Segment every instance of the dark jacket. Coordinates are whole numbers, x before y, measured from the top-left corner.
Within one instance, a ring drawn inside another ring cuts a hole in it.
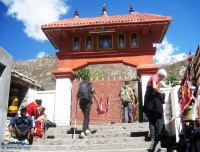
[[[163,113],[163,106],[165,99],[165,93],[161,94],[155,91],[154,90],[152,87],[148,86],[145,94],[145,98],[144,102],[143,111],[149,118],[153,116],[153,117],[160,118],[162,117]]]
[[[10,120],[10,125],[12,126],[16,125],[20,131],[23,131],[27,129],[28,127],[33,128],[34,126],[34,125],[33,121],[31,117],[27,115],[25,116],[21,116],[20,114],[18,115],[17,115]]]

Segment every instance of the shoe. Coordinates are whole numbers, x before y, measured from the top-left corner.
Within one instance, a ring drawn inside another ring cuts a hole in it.
[[[19,142],[19,140],[15,138],[13,141],[14,142]]]
[[[85,133],[86,137],[87,136],[91,134],[91,131],[90,130],[86,130]]]
[[[49,135],[44,138],[54,139],[56,137],[53,135]]]
[[[24,144],[29,145],[29,141],[26,139],[22,142],[24,142]]]
[[[84,139],[85,138],[85,134],[86,133],[82,132],[81,133],[79,136],[80,139]]]
[[[158,141],[152,140],[151,141],[150,149],[155,150],[156,147],[158,143]]]

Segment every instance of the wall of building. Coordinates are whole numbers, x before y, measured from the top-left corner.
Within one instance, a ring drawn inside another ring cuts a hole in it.
[[[109,80],[111,81],[96,81],[92,82],[96,90],[98,98],[99,97],[103,96],[104,102],[104,110],[107,110],[106,109],[105,105],[107,101],[109,101],[110,107],[108,108],[108,112],[107,112],[103,115],[98,115],[97,111],[96,110],[96,105],[95,100],[92,107],[91,114],[91,124],[106,124],[112,122],[121,122],[121,104],[119,96],[119,91],[121,87],[123,84],[123,82],[118,80],[112,81],[114,80]],[[38,98],[43,100],[43,104],[42,105],[46,107],[46,113],[48,117],[49,120],[54,121],[54,117],[57,111],[55,111],[55,107],[57,106],[61,107],[66,110],[66,104],[64,100],[62,105],[61,106],[59,102],[55,102],[55,91],[53,90],[51,91],[37,91],[35,98]],[[175,97],[171,95],[173,89],[171,88],[162,88],[162,89],[165,93],[166,97],[165,100],[166,104],[163,105],[163,106],[165,113],[165,123],[167,123],[172,120],[174,113],[172,107],[172,103],[170,102],[173,102]],[[70,111],[67,112],[67,116],[70,116],[70,121],[68,124],[74,125],[76,106],[76,96],[79,84],[79,82],[73,82],[72,93],[72,97],[70,105]],[[82,124],[83,120],[83,115],[80,109],[78,107],[77,120],[77,124]],[[56,121],[58,125],[63,125],[66,120],[65,115],[59,115],[60,121]],[[131,80],[130,85],[131,86],[135,89],[136,89],[134,84],[138,82],[132,82]],[[61,109],[60,110],[58,114],[61,113]],[[138,93],[137,89],[136,93]],[[137,94],[135,95],[138,96]]]
[[[109,124],[112,122],[118,123],[122,122],[122,120],[121,101],[119,96],[120,90],[124,83],[125,82],[123,82],[119,80],[108,80],[106,81],[91,81],[91,82],[95,89],[97,97],[99,99],[102,97],[103,101],[102,107],[105,112],[106,113],[102,114],[99,115],[97,111],[97,105],[95,100],[93,98],[93,103],[91,108],[90,119],[90,124]],[[76,97],[80,82],[73,82],[72,93],[72,99],[71,124],[74,124],[76,110],[77,104]],[[78,124],[82,124],[83,122],[83,114],[80,108],[78,106],[77,111],[76,123]],[[129,87],[133,86],[134,85],[130,84],[134,82],[130,82]],[[98,100],[98,104],[99,103],[101,102]]]
[[[36,100],[37,99],[42,99],[42,106],[46,107],[46,109],[45,113],[50,121],[54,121],[55,107],[55,90],[43,91],[37,91],[37,90],[33,88],[29,88],[27,92],[26,97],[24,99],[25,102],[30,103]]]
[[[46,109],[45,114],[47,115],[47,119],[53,122],[54,122],[55,108],[55,90],[50,90],[52,91],[37,91],[37,93],[36,98],[38,99],[42,99],[42,104],[45,108],[46,106]]]
[[[9,91],[10,87],[11,73],[12,63],[13,57],[11,55],[1,48],[0,49],[0,117],[0,144],[3,140],[4,141],[5,136],[4,131],[5,133],[6,123],[7,111],[8,107]]]

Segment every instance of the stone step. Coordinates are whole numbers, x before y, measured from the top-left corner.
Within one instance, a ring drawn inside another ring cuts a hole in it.
[[[142,132],[135,132],[128,131],[124,132],[113,132],[109,133],[107,132],[103,133],[105,132],[91,134],[88,138],[116,138],[129,137],[144,136],[146,137],[148,135],[148,131]],[[81,131],[80,132],[76,132],[76,134],[74,134],[76,135],[64,133],[62,134],[54,134],[52,135],[56,138],[55,139],[59,138],[57,139],[63,139],[68,138],[66,139],[73,138],[75,136],[75,138],[78,138]],[[48,134],[47,135],[48,137]]]
[[[146,152],[151,150],[152,149],[143,148],[139,148],[131,149],[125,148],[127,149],[118,149],[102,150],[68,150],[67,152]],[[1,150],[1,152],[28,152],[26,151],[35,152],[46,152],[46,150],[31,150],[27,149],[29,150],[23,149],[17,149],[11,150],[13,149],[9,149],[7,150]],[[167,150],[162,148],[157,148],[153,151],[156,152],[167,152]],[[56,152],[62,152],[66,152],[65,150],[56,150]],[[55,151],[50,150],[52,151],[47,150],[49,151],[47,152],[55,152]]]
[[[96,129],[101,128],[107,128],[105,129],[112,128],[110,129],[117,128],[122,128],[126,127],[126,128],[141,127],[147,127],[148,129],[149,123],[147,122],[144,122],[140,123],[122,123],[110,124],[94,125],[90,125],[91,130],[92,128]],[[50,128],[48,129],[53,129],[57,128],[62,129],[69,129],[75,126],[74,125],[73,123],[72,125],[68,126],[58,126],[54,128]],[[76,125],[76,128],[80,128],[83,126],[81,125]]]
[[[97,129],[93,128],[89,128],[91,129],[91,132],[98,133],[102,133],[102,132],[106,133],[121,132],[136,132],[143,131],[147,131],[150,129],[146,128],[138,127],[140,128],[134,127],[130,128],[117,128],[113,129],[109,128],[108,129],[102,128]],[[74,132],[74,128],[66,129],[60,129],[56,128],[58,129],[48,129],[46,132],[46,134],[71,134],[69,133],[73,134]],[[75,132],[80,133],[82,129],[83,128],[75,128]]]
[[[141,125],[137,123],[136,125],[127,124],[109,125],[99,125],[97,126],[91,125],[90,128],[92,130],[95,132],[99,133],[100,132],[119,132],[130,131],[128,132],[137,131],[148,131],[149,129],[149,127],[147,123],[144,124],[140,123],[143,125]],[[64,134],[68,133],[66,134],[73,133],[74,131],[74,126],[67,126],[65,127],[61,126],[63,127],[50,128],[47,130],[47,134],[63,134],[64,132]],[[79,133],[82,129],[82,126],[79,125],[75,127],[76,132],[78,131]]]
[[[41,139],[34,141],[33,145],[67,145],[65,144],[69,145],[71,144],[75,145],[90,144],[90,145],[93,144],[106,144],[119,143],[123,143],[127,144],[125,143],[141,142],[145,142],[145,138],[143,137],[123,137],[119,138],[93,138],[77,139],[76,138],[74,139],[70,138],[66,139],[52,139],[54,140],[48,139]]]
[[[132,124],[119,124],[97,125],[91,125],[90,127],[93,131],[91,135],[88,136],[84,139],[79,139],[79,135],[81,131],[82,125],[77,125],[76,132],[75,136],[73,136],[74,131],[73,126],[58,126],[55,128],[49,128],[47,131],[47,135],[54,135],[55,138],[51,139],[44,139],[34,140],[33,145],[31,145],[29,149],[22,148],[20,149],[4,149],[0,150],[0,151],[5,152],[19,152],[23,151],[24,152],[28,151],[33,152],[55,152],[53,151],[68,152],[145,152],[149,151],[151,146],[151,142],[147,141],[148,131],[148,123],[134,123]],[[160,152],[166,152],[166,149],[161,148],[160,142],[156,146],[154,151],[157,151],[159,149]]]
[[[148,149],[150,147],[151,143],[152,142],[134,142],[132,143],[118,143],[100,144],[88,144],[68,145],[51,145],[32,145],[30,149],[33,150],[44,150],[48,151],[50,150],[54,151],[58,150],[66,150],[64,151],[77,150],[108,150],[129,149],[137,149],[144,148]]]

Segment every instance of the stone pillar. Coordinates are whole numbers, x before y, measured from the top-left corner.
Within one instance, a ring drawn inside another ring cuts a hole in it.
[[[70,121],[71,107],[72,85],[72,80],[69,78],[63,78],[59,79],[59,77],[56,81],[56,86],[55,103],[55,109],[54,120],[56,124],[61,125],[70,125]]]
[[[56,124],[60,126],[66,125],[70,125],[71,111],[72,93],[72,80],[74,77],[74,73],[71,69],[67,68],[65,69],[59,69],[55,71],[53,71],[54,76],[55,74],[56,80],[56,88],[55,92],[54,113],[53,119]]]
[[[12,56],[5,51],[1,48],[0,49],[0,91],[0,117],[0,143],[2,143],[3,142],[5,138],[5,134],[6,122],[8,106],[9,92],[11,79],[12,61],[13,60]]]

